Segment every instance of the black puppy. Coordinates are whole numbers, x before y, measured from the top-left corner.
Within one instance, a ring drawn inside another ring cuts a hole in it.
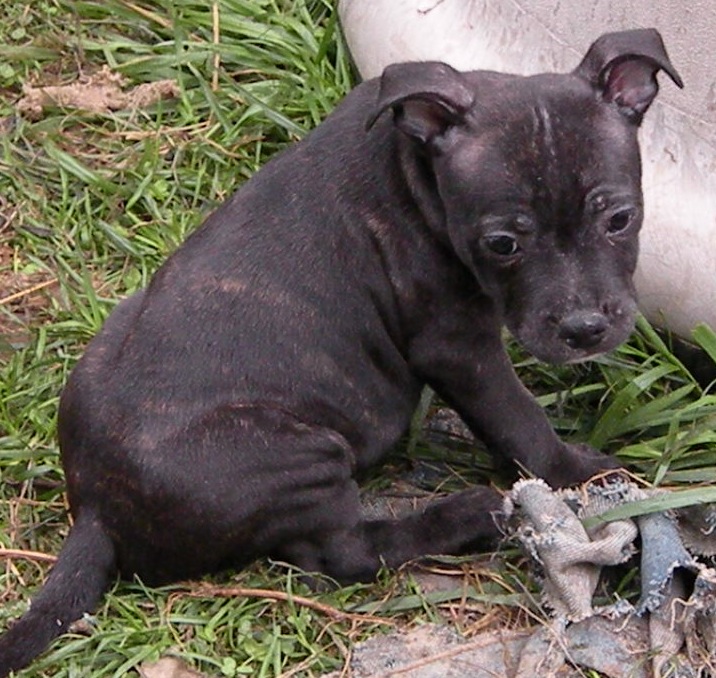
[[[457,553],[489,545],[498,534],[491,514],[501,508],[500,496],[488,487],[460,492],[402,520],[362,520],[355,473],[378,462],[404,432],[425,382],[451,404],[498,458],[517,462],[556,487],[576,482],[615,464],[595,451],[559,441],[541,410],[515,376],[501,344],[502,323],[538,358],[554,362],[578,361],[615,347],[630,334],[636,309],[633,283],[642,213],[637,127],[657,92],[656,73],[662,69],[681,85],[656,30],[639,30],[602,36],[573,73],[523,77],[487,72],[459,73],[441,62],[391,65],[380,79],[360,84],[316,131],[272,161],[209,218],[163,266],[147,289],[119,304],[74,371],[60,400],[59,437],[74,523],[54,569],[27,613],[0,641],[0,676],[25,665],[74,620],[95,607],[115,573],[157,584],[242,565],[264,554],[346,581],[370,579],[383,563],[392,567],[424,554]]]

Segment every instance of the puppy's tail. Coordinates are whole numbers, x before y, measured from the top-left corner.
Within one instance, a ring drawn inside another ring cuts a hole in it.
[[[72,527],[58,558],[44,586],[32,601],[29,609],[0,639],[0,678],[26,666],[56,638],[67,630],[70,624],[95,609],[108,586],[116,566],[115,548],[99,521],[90,513],[81,513]]]

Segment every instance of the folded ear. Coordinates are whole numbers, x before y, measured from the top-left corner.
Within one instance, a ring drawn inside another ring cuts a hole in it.
[[[388,108],[392,109],[394,124],[407,135],[423,143],[429,143],[452,126],[460,123],[474,102],[474,94],[465,81],[461,73],[442,62],[412,62],[389,65],[381,75],[379,95],[375,110],[367,122],[366,128],[370,129],[381,115]]]
[[[614,103],[625,116],[637,124],[641,122],[642,117],[658,93],[658,85],[656,74],[663,69],[679,87],[683,87],[683,83],[667,54],[661,36],[656,29],[639,29],[606,34],[597,39],[592,45],[574,73],[590,81],[602,94],[606,101]]]

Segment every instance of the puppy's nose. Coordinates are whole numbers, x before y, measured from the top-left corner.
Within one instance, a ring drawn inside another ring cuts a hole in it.
[[[592,311],[575,311],[563,318],[559,328],[559,335],[570,348],[582,349],[594,347],[602,340],[608,328],[608,319],[604,314]]]

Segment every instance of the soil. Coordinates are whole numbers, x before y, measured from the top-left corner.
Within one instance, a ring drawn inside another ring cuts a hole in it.
[[[56,287],[56,279],[48,271],[42,271],[29,273],[22,270],[24,262],[22,255],[12,243],[13,232],[11,224],[14,214],[13,207],[0,203],[0,360],[7,359],[12,351],[23,347],[30,342],[32,328],[42,321],[43,312],[51,304],[51,296]]]
[[[159,100],[178,96],[180,90],[173,80],[163,80],[142,84],[128,90],[123,89],[125,82],[121,76],[105,66],[94,74],[81,76],[76,82],[65,85],[32,86],[27,84],[23,88],[23,96],[17,104],[17,111],[33,120],[41,119],[45,108],[54,107],[79,109],[92,113],[108,113],[115,110],[144,108]]]

